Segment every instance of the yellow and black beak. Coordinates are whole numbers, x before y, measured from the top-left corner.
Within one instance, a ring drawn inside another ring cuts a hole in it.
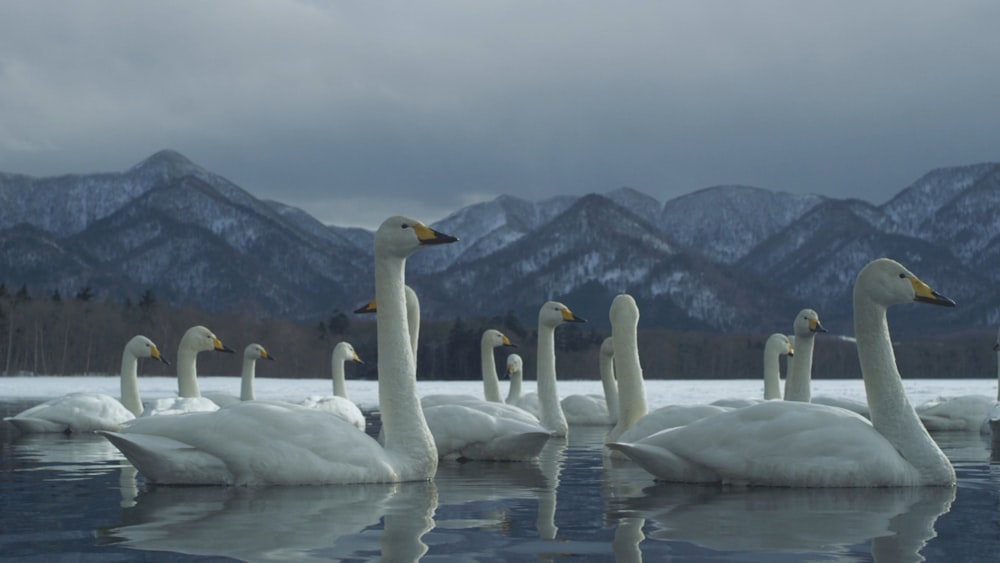
[[[562,317],[564,322],[575,322],[580,323],[587,322],[586,319],[576,315],[567,307],[562,310]]]
[[[171,365],[169,361],[163,357],[157,347],[153,346],[150,353],[151,357],[167,365]]]
[[[261,359],[267,360],[271,360],[272,362],[276,358],[265,350],[262,349],[261,354]]]
[[[377,303],[374,299],[369,302],[363,306],[353,311],[356,314],[372,314],[377,312]]]
[[[364,364],[365,363],[361,360],[356,351],[355,351],[353,355],[353,361],[360,364]]]
[[[214,350],[217,351],[227,353],[234,353],[234,351],[226,346],[216,337],[213,340]]]
[[[809,319],[809,328],[812,333],[820,332],[824,333],[828,330],[824,328],[818,319]]]
[[[422,246],[435,245],[455,242],[459,240],[457,237],[441,233],[423,224],[417,224],[413,226],[414,231],[417,235],[419,241]]]
[[[518,348],[517,347],[517,345],[512,343],[508,338],[506,335],[501,335],[502,337],[502,345],[506,347]]]
[[[953,307],[957,304],[952,300],[938,293],[932,289],[926,284],[916,277],[912,275],[909,279],[913,287],[915,294],[914,301],[936,305]]]

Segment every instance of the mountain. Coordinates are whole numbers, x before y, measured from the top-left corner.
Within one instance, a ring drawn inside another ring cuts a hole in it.
[[[490,317],[513,311],[531,325],[542,301],[559,299],[597,325],[607,327],[607,307],[615,293],[631,292],[642,306],[642,326],[738,332],[787,331],[794,313],[806,306],[817,309],[828,329],[851,334],[851,289],[857,270],[877,256],[894,256],[960,305],[947,311],[916,307],[895,309],[894,334],[907,334],[911,319],[919,330],[955,331],[1000,324],[1000,223],[994,216],[1000,200],[1000,164],[989,163],[932,170],[884,204],[777,192],[750,186],[716,186],[664,202],[626,186],[604,193],[530,201],[506,195],[458,210],[434,226],[461,238],[459,242],[411,257],[408,281],[419,291],[425,318]],[[124,172],[38,178],[0,172],[0,281],[12,289],[26,283],[34,294],[57,290],[65,296],[89,286],[98,297],[136,300],[147,288],[167,304],[196,306],[212,312],[239,311],[298,320],[324,319],[334,310],[348,311],[371,298],[373,232],[322,224],[303,210],[275,201],[261,201],[228,180],[201,167],[175,151],[160,151]]]

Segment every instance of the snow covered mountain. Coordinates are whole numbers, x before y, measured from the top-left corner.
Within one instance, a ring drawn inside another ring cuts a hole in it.
[[[710,187],[660,204],[655,198],[630,188],[618,188],[602,195],[560,196],[537,202],[506,196],[460,209],[434,226],[460,237],[461,242],[411,257],[409,282],[419,290],[426,318],[487,317],[514,311],[531,324],[545,299],[559,299],[597,324],[607,326],[607,307],[615,293],[626,291],[635,295],[643,311],[643,325],[730,331],[787,331],[793,314],[805,305],[817,309],[828,328],[850,334],[852,280],[861,266],[875,256],[897,257],[932,285],[960,303],[953,311],[901,311],[901,318],[924,315],[943,331],[1000,323],[1000,298],[993,289],[1000,280],[1000,222],[994,216],[1000,202],[1000,163],[933,170],[880,207],[861,201],[782,193],[746,186]],[[13,288],[27,283],[33,293],[57,291],[68,294],[89,285],[98,296],[135,299],[148,288],[168,304],[191,304],[215,312],[235,310],[302,320],[327,317],[333,309],[350,310],[371,298],[372,232],[324,225],[300,209],[260,199],[173,151],[160,151],[125,172],[40,178],[0,173],[0,280]]]

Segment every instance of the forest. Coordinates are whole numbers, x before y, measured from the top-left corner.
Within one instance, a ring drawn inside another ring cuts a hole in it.
[[[235,354],[201,353],[198,363],[199,374],[240,376],[242,349],[251,342],[261,344],[278,360],[259,370],[258,377],[301,378],[330,377],[330,356],[335,344],[345,339],[353,344],[365,364],[348,366],[348,378],[375,379],[377,375],[375,317],[334,310],[323,321],[307,324],[240,314],[213,315],[191,308],[168,307],[159,303],[151,291],[146,291],[138,302],[95,299],[89,286],[73,294],[34,295],[26,285],[14,290],[0,283],[0,371],[4,376],[110,374],[119,373],[123,344],[139,333],[152,339],[172,363],[181,337],[190,326],[207,325]],[[735,334],[643,328],[640,319],[639,348],[645,379],[747,379],[761,376],[763,347],[768,334]],[[508,353],[516,352],[524,358],[526,380],[534,379],[536,330],[510,312],[502,316],[422,322],[418,358],[418,379],[456,380],[480,378],[479,343],[482,332],[489,327],[503,331],[518,348],[495,350],[501,368]],[[896,342],[897,363],[905,378],[973,378],[997,376],[996,332],[992,328]],[[593,329],[584,324],[565,324],[556,330],[557,363],[560,379],[599,379],[598,352],[601,341],[611,333],[606,329]],[[816,337],[813,378],[860,378],[860,369],[852,340],[822,333]],[[174,367],[147,360],[139,366],[142,375],[174,375]]]

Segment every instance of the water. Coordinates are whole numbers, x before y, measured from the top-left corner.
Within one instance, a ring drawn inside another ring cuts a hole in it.
[[[965,433],[934,435],[957,469],[960,484],[954,489],[929,488],[816,490],[707,487],[657,483],[630,462],[609,462],[600,454],[604,428],[572,427],[569,440],[551,440],[537,463],[443,462],[433,482],[389,485],[251,488],[151,486],[102,437],[49,435],[19,436],[5,423],[0,444],[0,559],[37,561],[238,560],[271,561],[347,560],[440,561],[544,560],[605,561],[991,561],[1000,555],[1000,466],[990,465],[990,439]],[[720,395],[751,395],[760,391],[760,382],[651,382],[646,383],[652,407],[670,397],[693,401]],[[5,416],[31,405],[18,396],[47,397],[71,390],[77,380],[8,382],[0,410]],[[995,393],[995,381],[967,380],[963,382],[909,382],[911,397],[931,398],[941,391]],[[318,383],[280,380],[259,384],[267,398],[323,392]],[[856,397],[859,381],[828,384],[825,393]],[[593,391],[598,382],[559,382],[562,394]],[[113,387],[114,378],[80,378],[93,388]],[[370,382],[353,382],[349,391],[368,400]],[[475,393],[476,384],[461,382],[443,388]],[[421,391],[438,392],[442,384],[429,384]],[[217,378],[228,387],[238,385],[233,379]]]

